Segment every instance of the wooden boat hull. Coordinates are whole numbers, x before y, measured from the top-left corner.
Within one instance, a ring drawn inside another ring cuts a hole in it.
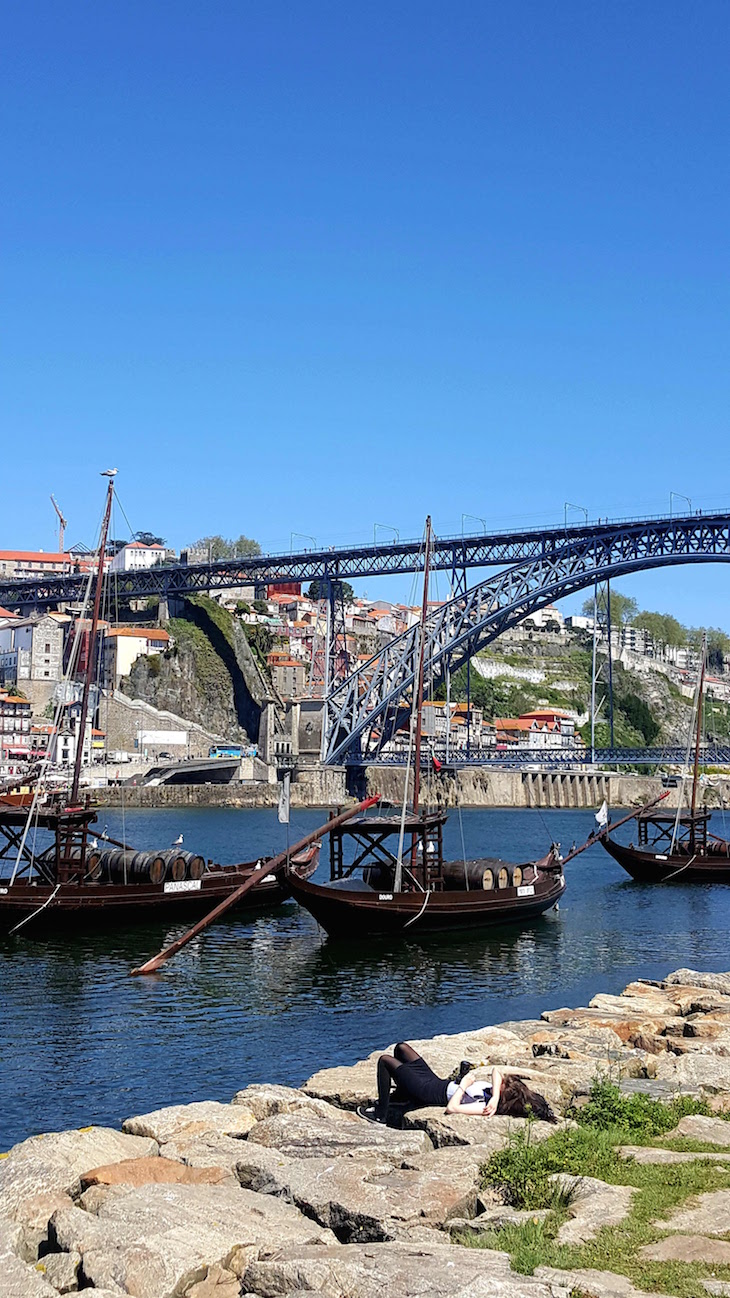
[[[169,924],[203,915],[244,883],[255,871],[255,862],[237,866],[213,868],[199,880],[167,881],[155,885],[150,882],[110,883],[64,883],[59,886],[18,880],[11,886],[0,878],[0,932],[9,932],[21,921],[26,920],[19,932],[33,936],[41,932],[78,932],[102,926],[122,927],[159,920]],[[283,868],[265,877],[231,909],[253,911],[279,904],[290,896],[288,878]],[[320,847],[317,843],[297,860],[296,867],[306,880],[317,867]]]
[[[392,894],[369,890],[352,890],[313,883],[294,871],[290,872],[288,882],[292,897],[313,915],[318,924],[333,938],[348,938],[397,933],[416,937],[424,933],[462,931],[502,926],[528,924],[556,904],[565,891],[565,878],[558,870],[538,872],[536,880],[519,888],[458,890],[450,889],[425,893],[418,891]]]
[[[692,856],[684,853],[662,854],[623,845],[605,835],[599,839],[605,850],[638,882],[657,884],[670,883],[687,884],[730,883],[730,848],[710,852],[707,856],[701,855]]]

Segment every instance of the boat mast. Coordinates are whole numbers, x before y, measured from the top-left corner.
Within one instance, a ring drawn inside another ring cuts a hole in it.
[[[431,550],[431,519],[430,514],[426,520],[424,567],[424,580],[420,632],[419,653],[416,692],[416,714],[413,798],[413,815],[417,818],[419,810],[422,736],[422,719],[426,626]],[[417,837],[414,833],[412,844],[412,864],[414,864],[417,850]]]
[[[86,672],[83,686],[82,701],[70,801],[72,806],[77,805],[90,692],[94,674],[97,636],[102,592],[104,559],[114,492],[114,470],[104,474],[109,477],[106,505],[101,529],[93,609]]]
[[[702,643],[702,655],[698,695],[696,734],[692,792],[691,809],[691,850],[694,851],[696,802],[698,781],[703,703],[703,689],[706,660],[706,633]]]

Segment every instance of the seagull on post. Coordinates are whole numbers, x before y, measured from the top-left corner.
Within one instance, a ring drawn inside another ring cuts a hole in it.
[[[105,476],[109,478],[112,478],[117,475],[118,471],[117,467],[105,471],[101,471],[100,476]]]

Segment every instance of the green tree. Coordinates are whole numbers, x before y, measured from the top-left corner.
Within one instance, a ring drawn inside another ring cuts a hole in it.
[[[723,673],[725,658],[730,654],[730,638],[721,628],[713,627],[702,628],[702,627],[688,629],[687,639],[690,646],[697,654],[701,651],[704,634],[707,638],[707,663],[711,672]]]
[[[687,632],[685,627],[675,618],[671,615],[643,610],[634,618],[633,625],[649,632],[655,644],[662,644],[666,646],[680,647],[687,643]]]
[[[191,544],[188,549],[203,551],[204,557],[213,562],[259,555],[262,550],[258,542],[242,535],[235,540],[227,539],[218,534],[203,537]]]
[[[269,613],[269,609],[267,601],[263,599],[254,599],[253,604],[253,608],[255,612],[262,615],[266,615]]]
[[[622,627],[632,623],[638,612],[638,605],[635,599],[624,594],[616,589],[612,589],[610,594],[611,616],[611,622],[613,627]],[[593,616],[594,608],[594,600],[592,596],[584,601],[582,611],[585,616]],[[599,612],[605,616],[606,606],[605,588],[599,592],[598,601]]]
[[[164,546],[165,539],[151,532],[145,531],[139,531],[134,533],[134,539],[144,545],[157,545]]]
[[[348,581],[334,581],[332,584],[334,593],[336,600],[342,599],[345,604],[353,604],[355,597],[354,589]],[[308,598],[314,601],[327,598],[327,583],[316,579],[311,582],[307,591]]]

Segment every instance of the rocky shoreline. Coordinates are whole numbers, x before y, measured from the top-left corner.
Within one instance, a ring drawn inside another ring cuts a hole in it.
[[[625,1273],[578,1265],[567,1268],[538,1265],[530,1275],[513,1271],[508,1252],[499,1247],[499,1232],[546,1216],[512,1208],[484,1179],[483,1166],[528,1126],[524,1119],[458,1117],[433,1109],[406,1111],[401,1129],[368,1124],[353,1109],[374,1094],[375,1060],[385,1044],[354,1066],[320,1070],[299,1089],[267,1084],[246,1086],[227,1103],[200,1100],[129,1118],[119,1130],[95,1127],[31,1137],[0,1156],[0,1290],[5,1298],[51,1298],[85,1289],[99,1298],[301,1298],[308,1291],[330,1298],[426,1298],[568,1298],[576,1293],[604,1298],[635,1298],[640,1292]],[[668,1174],[684,1164],[711,1166],[719,1187],[677,1205],[666,1219],[652,1223],[646,1258],[672,1259],[684,1294],[730,1294],[730,1124],[722,1116],[730,1107],[730,975],[678,970],[659,982],[632,982],[620,996],[598,995],[585,1007],[546,1011],[538,1020],[519,1021],[414,1043],[441,1076],[465,1058],[513,1068],[547,1097],[561,1116],[558,1125],[530,1123],[532,1145],[576,1128],[566,1111],[579,1116],[598,1073],[609,1073],[625,1095],[702,1097],[704,1113],[686,1116],[658,1142],[619,1149],[627,1168],[658,1165]],[[557,1175],[567,1203],[556,1238],[575,1258],[629,1218],[638,1188],[585,1176]],[[482,1233],[488,1247],[463,1246]]]

